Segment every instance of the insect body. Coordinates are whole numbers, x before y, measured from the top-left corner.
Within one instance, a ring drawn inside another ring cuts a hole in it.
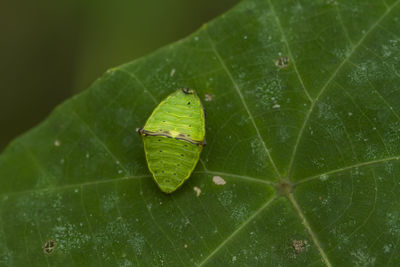
[[[156,182],[162,191],[166,193],[171,193],[181,186],[185,180],[189,178],[199,159],[202,149],[205,144],[205,114],[199,98],[193,89],[180,89],[170,95],[157,106],[146,122],[144,127],[138,130],[139,134],[143,137],[144,147],[148,166]]]

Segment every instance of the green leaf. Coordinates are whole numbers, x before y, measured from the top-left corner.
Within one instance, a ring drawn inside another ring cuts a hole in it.
[[[217,265],[280,266],[297,265],[376,266],[400,264],[400,163],[400,70],[400,1],[317,0],[313,1],[246,0],[186,39],[159,50],[144,58],[109,71],[87,90],[58,107],[42,124],[13,142],[0,157],[1,230],[0,241],[0,264],[10,266],[166,266]],[[141,139],[134,129],[142,126],[156,105],[167,95],[180,87],[193,87],[202,98],[208,113],[206,124],[208,144],[192,177],[175,194],[165,195],[158,189],[147,168]],[[46,254],[43,249],[47,240],[55,240],[56,248],[51,252],[51,242],[47,242]]]

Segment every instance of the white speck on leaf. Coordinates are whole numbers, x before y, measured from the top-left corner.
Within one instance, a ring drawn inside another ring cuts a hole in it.
[[[225,185],[226,183],[226,181],[220,176],[213,176],[213,180],[214,184],[219,185]]]
[[[390,253],[390,252],[392,248],[392,244],[388,244],[384,245],[383,249],[384,253]]]
[[[204,96],[205,101],[209,102],[213,100],[213,96],[210,94],[209,93],[205,94],[205,98]]]
[[[170,76],[173,77],[176,71],[176,70],[177,69],[173,68],[170,73]]]
[[[235,263],[237,259],[236,255],[235,257],[234,255],[232,258],[232,263]]]
[[[55,140],[54,142],[54,146],[59,147],[61,144],[62,143],[58,140]]]
[[[322,181],[326,181],[329,177],[328,175],[324,174],[320,176],[320,180]]]

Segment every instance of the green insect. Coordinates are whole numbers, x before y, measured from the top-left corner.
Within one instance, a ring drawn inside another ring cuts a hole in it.
[[[205,145],[205,113],[201,101],[193,89],[179,89],[170,95],[157,106],[146,122],[143,128],[138,129],[138,133],[143,137],[144,147],[148,166],[156,182],[161,190],[166,193],[171,193],[183,184],[185,180],[189,178],[199,159],[202,149]]]

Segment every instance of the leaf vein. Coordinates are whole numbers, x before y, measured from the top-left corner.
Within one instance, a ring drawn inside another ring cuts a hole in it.
[[[312,231],[311,227],[303,213],[300,207],[294,197],[292,193],[288,195],[288,198],[292,204],[307,231],[311,237],[313,242],[317,248],[323,260],[328,267],[331,267],[332,265],[329,260],[326,254],[322,248],[318,239],[314,232]]]
[[[271,1],[272,0],[268,0],[271,10],[272,13],[275,18],[277,26],[281,34],[283,41],[284,42],[288,52],[290,59],[292,60],[294,69],[300,83],[303,89],[305,94],[310,102],[313,102],[313,100],[306,88],[302,78],[297,67],[295,59],[292,52],[285,33],[283,30],[280,20],[276,13],[273,5]]]
[[[275,197],[274,197],[270,199],[264,204],[256,211],[234,231],[217,246],[213,251],[198,264],[198,266],[202,266],[205,264],[219,251],[229,242],[247,225],[256,217],[277,198]]]
[[[386,10],[359,40],[352,48],[350,52],[342,62],[338,66],[323,86],[312,103],[302,125],[295,143],[291,157],[288,170],[289,178],[292,171],[294,161],[297,151],[298,146],[302,137],[306,126],[309,121],[310,116],[314,108],[320,97],[326,90],[331,83],[336,77],[343,67],[349,60],[351,57],[363,43],[366,39],[369,34],[374,31],[377,27],[383,20],[394,8],[400,1],[400,0],[397,0],[390,8]]]
[[[256,131],[257,135],[263,146],[266,152],[271,164],[272,165],[275,172],[278,177],[282,177],[281,176],[273,159],[268,148],[267,147],[264,140],[261,135],[258,127],[256,123],[255,122],[254,118],[248,107],[241,91],[239,87],[228,68],[217,50],[213,41],[209,35],[207,31],[209,42],[214,53],[221,65],[224,69],[227,75],[231,81],[248,115],[252,123],[252,124]]]
[[[390,157],[376,160],[358,163],[356,164],[329,171],[305,178],[302,180],[294,184],[297,185],[317,179],[324,175],[330,175],[335,173],[339,173],[345,171],[355,168],[371,165],[376,164],[387,162],[387,161],[400,160],[400,156],[392,156],[394,157]]]

